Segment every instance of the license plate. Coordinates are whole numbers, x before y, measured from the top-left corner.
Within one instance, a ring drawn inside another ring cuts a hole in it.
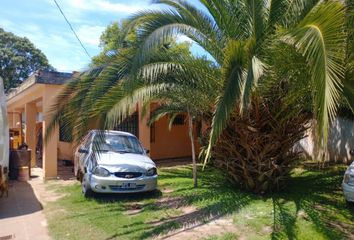
[[[123,183],[122,186],[123,189],[135,189],[136,187],[136,183]]]

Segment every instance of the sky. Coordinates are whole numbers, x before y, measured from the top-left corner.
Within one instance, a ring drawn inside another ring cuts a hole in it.
[[[67,72],[84,70],[90,62],[90,59],[82,48],[57,8],[53,0],[0,0],[0,27],[21,37],[26,37],[47,56],[50,64],[59,71],[63,71]],[[155,5],[151,5],[149,0],[56,0],[69,20],[83,44],[91,56],[95,56],[100,52],[99,43],[99,38],[106,26],[113,22],[126,18],[135,13],[142,10],[160,8]]]

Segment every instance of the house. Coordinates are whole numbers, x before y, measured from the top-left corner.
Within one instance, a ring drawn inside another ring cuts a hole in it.
[[[31,166],[37,166],[37,159],[42,159],[43,172],[45,178],[55,178],[57,175],[57,168],[58,160],[73,160],[73,155],[75,147],[73,143],[64,141],[61,137],[60,130],[56,130],[46,143],[43,140],[46,134],[45,130],[51,119],[52,107],[56,97],[66,84],[72,77],[74,73],[70,73],[42,71],[38,71],[29,77],[18,87],[9,93],[7,97],[7,108],[9,127],[12,132],[20,134],[31,150]],[[117,130],[127,131],[136,135],[142,143],[145,148],[150,150],[150,157],[155,160],[175,158],[183,158],[191,156],[191,151],[186,122],[183,115],[177,118],[173,125],[171,130],[168,129],[169,118],[165,117],[156,122],[150,127],[147,123],[148,117],[141,118],[142,107],[137,106],[137,112],[117,127]]]

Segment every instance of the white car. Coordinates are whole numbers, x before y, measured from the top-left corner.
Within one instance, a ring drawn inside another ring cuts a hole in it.
[[[157,169],[155,164],[147,155],[148,151],[144,149],[138,139],[133,135],[129,133],[117,131],[107,131],[91,130],[84,139],[75,152],[75,172],[77,179],[81,181],[82,191],[85,197],[91,196],[94,193],[127,193],[152,191],[156,189],[157,185]]]
[[[342,186],[343,191],[346,201],[350,202],[354,202],[354,161],[347,169],[344,175]]]

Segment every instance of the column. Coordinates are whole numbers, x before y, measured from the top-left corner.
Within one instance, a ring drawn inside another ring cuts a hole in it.
[[[142,108],[140,103],[138,107],[139,113],[139,139],[145,149],[147,149],[151,151],[150,146],[151,148],[150,141],[150,128],[148,125],[149,114],[146,114],[146,116],[142,118]],[[147,109],[147,113],[149,113],[150,109]]]
[[[25,105],[25,121],[26,125],[25,142],[29,147],[30,150],[31,148],[31,167],[34,167],[36,163],[36,116],[37,112],[36,105],[35,103],[28,103],[26,104]]]
[[[46,137],[46,130],[51,120],[51,113],[53,101],[56,95],[54,89],[47,86],[45,86],[43,94],[43,100],[42,98],[43,104],[43,161],[44,179],[52,179],[57,177],[57,160],[58,150],[59,132],[57,127],[50,136]]]

